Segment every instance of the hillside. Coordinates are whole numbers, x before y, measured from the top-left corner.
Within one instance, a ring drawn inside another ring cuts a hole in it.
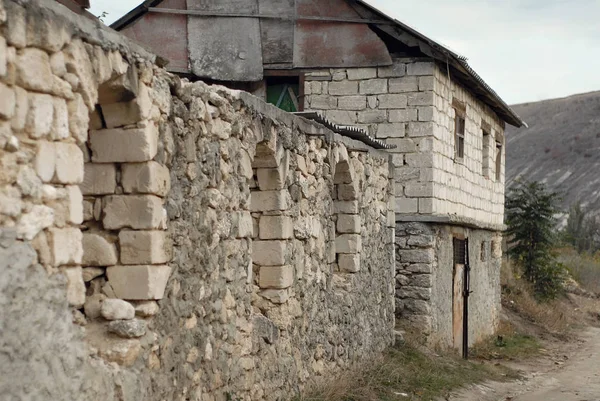
[[[518,129],[507,125],[506,137],[507,141],[507,187],[511,186],[515,179],[521,176],[529,180],[543,181],[552,189],[561,193],[563,197],[563,207],[566,211],[570,205],[579,200],[597,213],[600,213],[600,91],[561,98],[511,106],[530,127]]]

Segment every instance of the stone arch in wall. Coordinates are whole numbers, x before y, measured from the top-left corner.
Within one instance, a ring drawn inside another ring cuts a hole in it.
[[[276,304],[284,303],[289,297],[289,288],[294,284],[294,267],[290,262],[290,256],[294,235],[293,220],[289,213],[291,201],[286,182],[290,164],[290,152],[284,149],[277,137],[276,127],[269,127],[268,137],[257,144],[254,158],[252,165],[254,179],[251,190],[251,211],[255,229],[254,237],[252,243],[252,255],[253,271],[256,275],[255,281],[260,289],[259,295]]]
[[[350,160],[347,149],[342,145],[338,145],[334,150],[333,166],[334,198],[334,208],[336,216],[335,241],[335,247],[336,259],[339,272],[348,273],[356,273],[360,271],[361,261],[361,250],[362,246],[361,237],[361,218],[359,214],[359,188],[358,181]]]

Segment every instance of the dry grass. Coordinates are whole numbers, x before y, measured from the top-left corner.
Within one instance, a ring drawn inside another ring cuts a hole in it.
[[[566,266],[573,277],[584,289],[593,293],[600,294],[600,253],[596,253],[595,255],[585,254],[581,254],[572,248],[563,248],[559,250],[559,255],[558,259],[562,264]]]
[[[525,334],[512,323],[506,320],[502,320],[499,328],[495,336],[492,336],[487,340],[477,345],[471,349],[471,355],[475,358],[489,360],[510,360],[527,358],[538,355],[542,347],[536,336],[529,334]]]
[[[485,365],[481,363],[465,361],[453,355],[445,354],[435,354],[411,345],[406,345],[399,347],[393,347],[387,350],[384,356],[370,364],[346,373],[342,377],[338,377],[316,388],[295,400],[300,401],[368,401],[433,400],[440,396],[448,395],[450,391],[469,384],[483,381],[489,379],[500,380],[516,377],[508,369],[496,366]]]

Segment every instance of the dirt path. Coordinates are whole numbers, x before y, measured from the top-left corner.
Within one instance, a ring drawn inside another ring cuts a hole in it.
[[[486,383],[482,385],[477,385],[452,396],[449,400],[456,401],[600,401],[600,328],[589,327],[581,335],[581,343],[574,345],[564,345],[559,348],[549,349],[548,357],[516,367],[528,372],[524,380],[507,383]]]

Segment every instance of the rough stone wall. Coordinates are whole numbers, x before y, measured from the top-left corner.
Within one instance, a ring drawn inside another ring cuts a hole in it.
[[[468,323],[469,329],[469,344],[472,345],[494,333],[498,325],[501,306],[500,294],[501,234],[492,231],[429,223],[397,223],[396,230],[396,312],[401,321],[407,321],[414,327],[420,328],[430,345],[445,348],[453,347],[453,275],[454,265],[453,238],[469,238],[469,260],[471,268],[471,276]]]
[[[321,111],[335,123],[361,126],[377,137],[397,146],[392,152],[395,171],[396,212],[403,221],[425,221],[433,217],[495,229],[500,228],[503,222],[504,182],[504,152],[502,156],[501,180],[495,182],[494,166],[495,138],[503,139],[504,126],[495,113],[461,85],[449,77],[444,69],[428,58],[398,58],[391,67],[375,68],[329,69],[306,73],[305,92],[305,109]],[[453,98],[467,105],[464,160],[455,160]],[[486,138],[490,149],[484,169],[482,121],[490,126],[490,135]]]
[[[152,64],[153,56],[100,24],[74,15],[56,2],[0,2],[0,214],[3,289],[0,352],[11,360],[0,369],[0,388],[10,399],[30,399],[34,386],[41,399],[165,400],[273,399],[287,397],[310,379],[333,373],[384,348],[391,341],[393,324],[393,205],[387,154],[338,136],[320,126],[271,108],[247,94],[182,81]],[[14,360],[28,360],[27,375],[23,370]]]

